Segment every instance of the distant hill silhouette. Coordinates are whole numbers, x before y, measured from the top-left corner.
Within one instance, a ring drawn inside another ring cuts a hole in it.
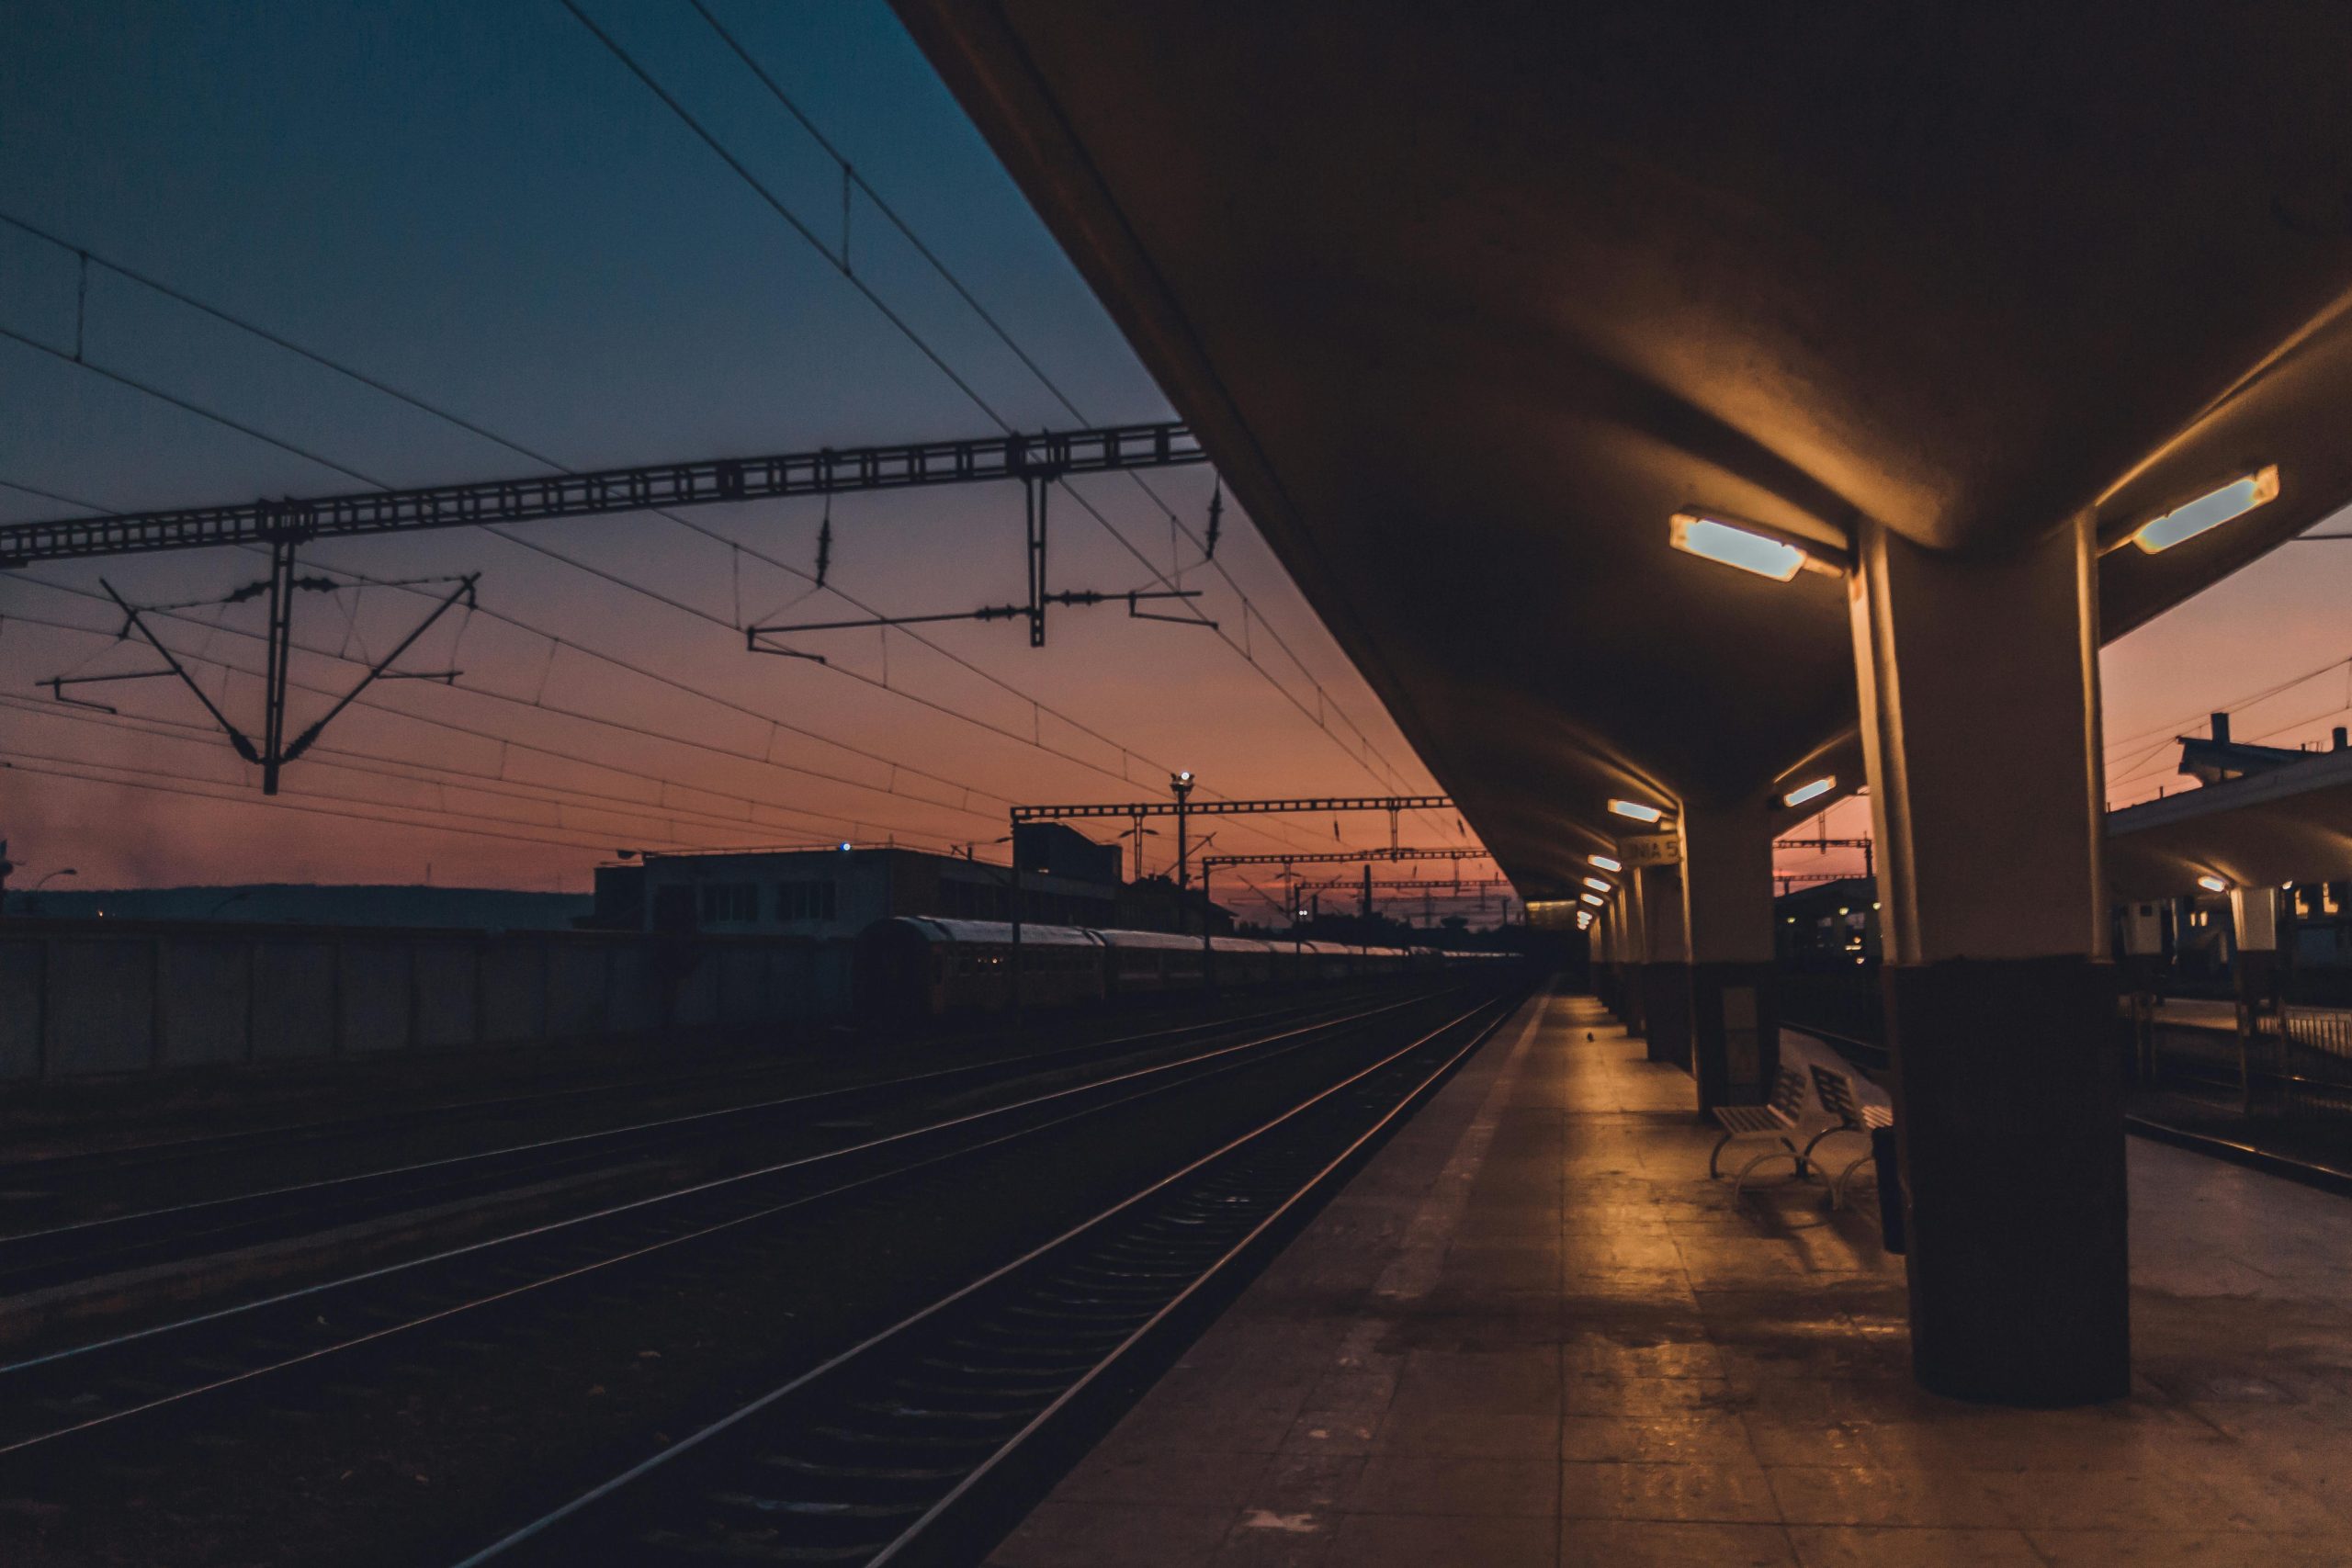
[[[37,895],[10,889],[5,908],[9,916],[34,915],[51,919],[108,919],[455,929],[564,930],[594,907],[590,895],[423,886],[278,884],[101,890],[61,888],[53,884]]]

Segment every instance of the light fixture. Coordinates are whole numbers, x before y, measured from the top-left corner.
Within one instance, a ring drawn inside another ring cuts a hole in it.
[[[1623,871],[1623,863],[1615,858],[1606,855],[1595,853],[1588,856],[1589,863],[1603,871],[1613,873]]]
[[[1601,908],[1605,901],[1596,895],[1590,893],[1587,893],[1580,896],[1580,899],[1583,903],[1595,908]]]
[[[2223,879],[2215,875],[2207,874],[2199,877],[2198,886],[2206,890],[2216,893],[2228,892],[2230,885]]]
[[[1834,788],[1837,782],[1834,776],[1824,776],[1798,787],[1782,797],[1783,806],[1792,807],[1819,797]]]
[[[1582,879],[1584,886],[1598,893],[1605,895],[1613,891],[1612,886],[1604,880],[1597,877],[1589,876]]]
[[[1679,512],[1671,516],[1669,540],[1674,548],[1781,582],[1792,581],[1801,570],[1811,570],[1837,576],[1847,569],[1841,553],[1767,525],[1693,512]]]
[[[1657,823],[1665,814],[1660,808],[1630,801],[1611,798],[1608,803],[1608,809],[1613,813],[1645,823]]]
[[[2270,465],[2145,523],[2131,535],[2131,540],[2145,553],[2154,554],[2242,515],[2276,498],[2280,490],[2278,466]]]

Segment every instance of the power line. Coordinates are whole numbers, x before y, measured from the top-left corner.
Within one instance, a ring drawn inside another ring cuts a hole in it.
[[[302,791],[304,798],[384,810],[408,812],[430,818],[499,824],[504,827],[540,829],[547,831],[590,834],[594,829],[571,826],[560,820],[540,822],[487,812],[469,811],[445,804],[425,806],[392,801],[357,800],[348,795]],[[181,771],[15,750],[0,754],[57,764],[106,769],[196,783],[218,783],[230,789],[237,786],[225,781],[192,780]],[[692,842],[671,825],[667,844],[681,845]],[[370,773],[370,770],[344,768],[343,771]],[[605,840],[616,835],[605,834]]]
[[[716,34],[786,111],[818,144],[820,148],[841,167],[845,182],[853,182],[866,197],[918,254],[938,275],[1060,405],[1075,418],[1091,423],[1075,402],[1046,372],[1032,355],[1012,336],[934,251],[922,240],[913,229],[862,175],[858,174],[849,160],[822,132],[809,117],[765,68],[762,66],[742,43],[717,19],[702,0],[688,0],[691,6]],[[1255,605],[1253,602],[1227,568],[1216,560],[1213,544],[1206,544],[1185,525],[1178,514],[1140,474],[1132,474],[1130,478],[1166,516],[1172,526],[1181,532],[1189,543],[1202,554],[1203,561],[1213,569],[1242,603],[1245,615],[1255,614],[1259,622],[1274,639],[1277,645],[1316,690],[1319,700],[1330,701],[1331,710],[1356,733],[1370,755],[1380,756],[1376,748],[1372,747],[1369,737],[1329,694],[1281,633]],[[823,246],[808,228],[790,214],[784,213],[788,222],[821,254],[825,254]],[[1245,647],[1237,646],[1220,631],[1220,637],[1271,682],[1274,680],[1271,672],[1260,667]],[[1080,503],[1095,515],[1097,521],[1123,543],[1127,541],[1098,513],[1081,499]],[[729,164],[764,196],[768,194],[733,158],[729,158]],[[1394,788],[1399,773],[1384,755],[1380,761],[1389,771],[1389,777],[1382,781]],[[1145,563],[1163,584],[1171,587],[1177,586],[1167,575],[1159,572],[1154,564],[1145,559]],[[850,273],[846,246],[838,263],[845,276]],[[660,95],[684,119],[684,113],[665,93]],[[1369,762],[1360,758],[1371,776],[1380,780],[1381,774],[1370,767]],[[928,347],[918,340],[916,344],[937,362],[938,356],[932,354]],[[1128,549],[1141,560],[1146,558],[1131,544]],[[1320,728],[1325,728],[1319,716],[1310,716]],[[769,196],[770,204],[782,210],[781,204]],[[986,410],[987,405],[974,395],[973,400]],[[652,85],[642,70],[637,73]],[[1305,706],[1293,698],[1294,703],[1305,713]],[[1289,695],[1288,692],[1276,682],[1277,687]],[[712,141],[706,133],[704,139],[707,142]],[[608,47],[618,49],[607,40]],[[721,149],[721,157],[727,156]]]
[[[315,798],[301,791],[288,791],[276,797],[263,797],[240,789],[221,793],[192,787],[182,782],[151,782],[158,778],[178,778],[154,770],[135,770],[118,765],[74,761],[52,766],[48,761],[0,749],[0,768],[80,782],[109,784],[206,800],[328,816],[383,826],[405,827],[419,831],[452,833],[597,852],[606,847],[601,840],[560,839],[504,830],[424,822],[300,802]],[[113,773],[130,773],[142,776],[121,778],[104,776]],[[89,770],[75,773],[66,768]]]
[[[804,774],[826,782],[884,793],[924,806],[990,820],[993,815],[946,802],[934,801],[775,761],[771,755],[735,750],[632,723],[548,704],[543,695],[528,700],[478,687],[463,686],[455,688],[485,700],[520,706],[721,757]],[[513,740],[505,735],[375,702],[364,702],[361,705],[390,716],[588,766],[626,773],[633,770],[596,759],[569,755],[539,743]],[[162,616],[187,625],[258,640],[260,635],[221,623],[205,621],[176,612],[164,612]],[[0,575],[78,598],[100,602],[100,594],[17,573]],[[111,639],[112,633],[11,612],[12,619]],[[826,820],[887,824],[769,802],[767,807]],[[260,672],[216,657],[186,654],[191,660],[257,679]],[[297,649],[313,657],[349,662],[324,649],[297,643]],[[328,688],[296,682],[298,688],[316,695],[334,695]],[[911,836],[921,830],[907,829]]]
[[[487,427],[107,256],[100,255],[15,216],[0,212],[1,221],[293,355],[558,472],[578,478],[579,471]],[[1108,777],[1133,782],[1126,774],[1016,731],[850,669],[827,665],[833,673]],[[1125,745],[920,633],[901,632],[903,636],[1095,741],[1159,771],[1167,765]],[[655,505],[650,513],[830,592],[871,615],[880,612],[865,601],[760,549]],[[383,490],[389,486],[171,394],[77,359],[73,361],[189,412]],[[489,528],[513,543],[649,597],[662,597],[540,544]],[[0,479],[0,484],[107,516],[120,515],[107,508],[32,486]],[[673,606],[737,631],[741,626],[673,601]]]
[[[793,722],[718,695],[695,685],[544,629],[527,626],[514,617],[497,612],[483,610],[484,614],[639,676],[678,690],[705,702],[734,711],[775,728],[786,730],[815,742],[889,768],[893,778],[902,773],[964,793],[967,798],[975,793],[998,801],[1009,798],[896,760],[856,745],[834,739]],[[659,603],[710,619],[705,613],[552,551],[496,528],[483,530],[510,542],[519,544],[641,594]],[[893,787],[874,785],[784,763],[773,764],[857,787],[896,795],[903,794]],[[96,596],[17,571],[4,571],[0,575],[64,592],[78,592],[88,598]],[[406,587],[339,568],[345,575],[381,587]],[[67,504],[81,505],[89,510],[104,513],[107,510],[82,502],[67,501]],[[487,695],[495,695],[477,688],[465,688]],[[357,475],[362,482],[379,482]]]
[[[734,817],[696,807],[674,806],[665,799],[649,801],[551,783],[529,783],[447,763],[420,761],[344,747],[321,746],[312,756],[343,760],[321,765],[400,782],[431,785],[599,813],[671,824],[687,823],[700,829],[763,836],[777,829],[795,830],[797,823],[760,821],[751,811],[762,807],[793,817],[822,816],[750,801],[745,817]],[[89,724],[98,728],[192,743],[213,733],[203,724],[144,715],[102,714],[0,694],[0,708],[33,717]],[[727,792],[697,789],[718,799],[739,798]],[[672,781],[661,780],[665,791]]]
[[[698,139],[718,156],[810,247],[836,265],[844,278],[970,401],[1002,429],[1010,431],[1012,425],[945,361],[944,357],[925,340],[865,282],[845,265],[845,256],[837,259],[809,226],[767,188],[676,96],[664,88],[626,48],[586,16],[574,0],[559,0],[560,4]],[[1118,529],[1083,493],[1065,479],[1063,489],[1117,542],[1163,585],[1173,589],[1179,585]],[[1338,742],[1320,713],[1315,712],[1255,660],[1252,654],[1221,627],[1214,627],[1216,637],[1271,682],[1296,708]],[[1390,772],[1386,779],[1372,766],[1371,756],[1376,754],[1361,728],[1349,719],[1363,745],[1363,754],[1349,753],[1371,776],[1394,788],[1399,776],[1384,756],[1380,761]],[[1257,617],[1304,674],[1306,666],[1261,612]],[[805,122],[806,118],[775,84],[754,65],[754,72],[792,112]],[[1228,571],[1220,566],[1216,569],[1245,606],[1245,615],[1255,609]],[[1162,502],[1159,502],[1170,520],[1199,548],[1199,542]],[[717,29],[748,65],[751,59],[723,28]],[[1329,695],[1308,673],[1320,705]],[[846,167],[846,162],[820,138],[829,153]],[[1071,406],[1057,389],[1051,389],[1066,406]],[[934,267],[942,265],[922,247]],[[705,12],[705,18],[716,28],[718,24]],[[1346,717],[1334,702],[1330,706]],[[957,282],[958,292],[969,296]],[[1005,335],[1000,326],[995,328],[1001,337]],[[893,221],[905,231],[893,213]]]

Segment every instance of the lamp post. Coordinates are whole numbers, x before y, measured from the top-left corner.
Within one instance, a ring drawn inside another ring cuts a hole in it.
[[[1175,815],[1177,843],[1176,877],[1180,890],[1189,886],[1187,835],[1188,831],[1189,796],[1193,787],[1194,776],[1190,771],[1182,771],[1171,776],[1170,786],[1175,801]]]

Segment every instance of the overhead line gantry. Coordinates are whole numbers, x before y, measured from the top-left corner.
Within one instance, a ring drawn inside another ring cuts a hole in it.
[[[217,547],[261,547],[269,553],[266,679],[262,744],[254,744],[191,680],[188,683],[242,757],[263,767],[263,793],[275,795],[281,766],[300,756],[327,719],[289,743],[284,740],[293,592],[321,583],[296,576],[297,549],[317,539],[575,518],[701,504],[1017,479],[1028,490],[1028,603],[910,620],[1028,618],[1033,646],[1043,645],[1046,607],[1126,601],[1131,615],[1156,619],[1138,608],[1139,600],[1193,599],[1193,591],[1048,592],[1046,581],[1045,491],[1070,475],[1200,464],[1207,456],[1185,424],[1160,423],[970,439],[656,464],[584,472],[99,515],[0,526],[0,567]],[[186,675],[130,604],[117,597],[130,622],[170,667],[152,673]],[[745,636],[752,652],[793,652],[762,641],[771,632],[823,627],[751,627]],[[379,663],[361,686],[392,674]],[[861,625],[900,624],[881,617]],[[64,683],[51,682],[61,701]]]
[[[666,507],[1077,475],[1202,464],[1208,457],[1182,423],[1164,423],[958,440],[642,465],[586,472],[172,509],[0,526],[0,566],[188,548],[587,517]]]

